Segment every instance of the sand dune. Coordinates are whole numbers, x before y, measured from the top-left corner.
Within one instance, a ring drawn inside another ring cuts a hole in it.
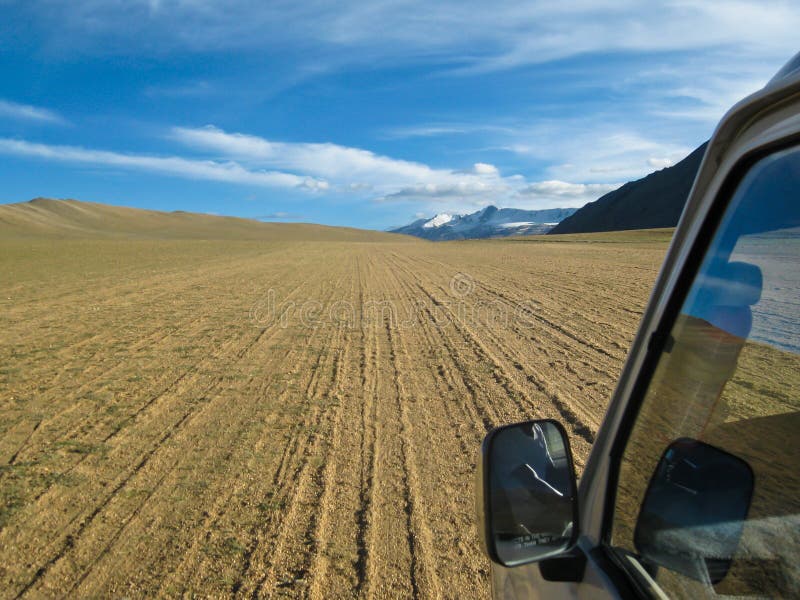
[[[0,205],[0,238],[33,238],[38,237],[76,239],[179,239],[301,241],[377,241],[414,242],[412,237],[380,232],[303,223],[266,223],[248,219],[184,212],[163,212],[72,200],[37,198],[28,202],[4,205]]]

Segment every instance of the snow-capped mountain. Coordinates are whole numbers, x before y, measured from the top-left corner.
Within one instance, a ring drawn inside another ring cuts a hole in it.
[[[449,240],[500,237],[546,233],[561,221],[576,212],[578,208],[562,208],[538,210],[528,210],[508,208],[500,209],[494,206],[489,206],[474,213],[463,215],[444,213],[437,214],[432,218],[422,218],[407,225],[390,231],[397,233],[402,233],[432,240]]]
[[[426,229],[431,228],[437,228],[453,220],[454,216],[446,213],[442,213],[436,215],[436,216],[423,224],[422,227]]]

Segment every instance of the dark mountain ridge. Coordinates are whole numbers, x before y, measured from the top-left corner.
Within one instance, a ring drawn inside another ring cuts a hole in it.
[[[674,227],[678,221],[705,152],[707,141],[676,164],[650,174],[641,179],[627,183],[619,188],[586,205],[551,229],[549,234],[580,233]]]

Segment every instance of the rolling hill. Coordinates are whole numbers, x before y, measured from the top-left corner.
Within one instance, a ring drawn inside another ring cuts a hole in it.
[[[675,165],[650,174],[643,178],[626,184],[593,202],[589,203],[549,231],[550,234],[579,233],[674,227],[677,223],[686,201],[693,182],[705,152],[705,143]]]
[[[37,198],[28,202],[0,205],[0,238],[97,238],[120,239],[198,239],[297,241],[385,241],[410,242],[413,238],[381,232],[303,223],[267,223],[246,219],[185,212],[165,212],[79,201]]]

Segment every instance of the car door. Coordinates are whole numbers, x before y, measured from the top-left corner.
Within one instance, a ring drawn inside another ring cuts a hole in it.
[[[581,555],[581,570],[544,568],[545,562],[507,569],[493,564],[492,588],[496,598],[724,597],[800,596],[800,443],[800,101],[800,80],[796,77],[778,90],[769,88],[728,116],[713,139],[604,423],[579,485],[580,536],[572,555]],[[674,510],[684,502],[692,510]]]
[[[652,375],[627,435],[622,441],[610,525],[604,544],[614,561],[642,588],[657,596],[690,598],[760,596],[800,596],[800,445],[797,438],[800,433],[800,146],[792,145],[766,153],[749,167],[737,185],[674,317],[668,335],[663,339]],[[664,461],[680,441],[696,445],[685,457]],[[685,520],[676,512],[693,505],[702,506],[700,517]],[[648,505],[665,504],[657,510],[661,523],[647,525]],[[671,470],[667,486],[656,486],[659,467]]]

